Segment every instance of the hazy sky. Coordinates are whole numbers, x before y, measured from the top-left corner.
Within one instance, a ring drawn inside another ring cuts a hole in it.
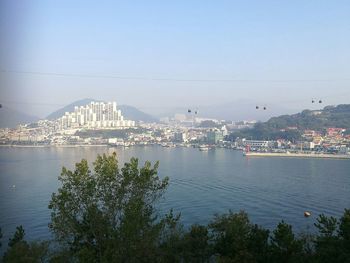
[[[309,107],[311,98],[322,98],[326,104],[350,103],[350,1],[309,0],[293,1],[128,1],[74,1],[70,0],[44,1],[0,0],[0,68],[1,102],[28,113],[44,116],[60,106],[87,97],[132,105],[152,113],[165,111],[172,107],[181,107],[222,104],[241,100],[266,104],[275,103],[294,110]],[[23,72],[37,72],[46,74],[27,74]],[[51,75],[46,73],[64,74]]]

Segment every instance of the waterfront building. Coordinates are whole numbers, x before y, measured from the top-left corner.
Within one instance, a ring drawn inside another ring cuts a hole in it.
[[[213,130],[211,130],[207,132],[207,137],[206,135],[207,143],[210,144],[216,144],[221,141],[223,141],[223,135],[222,131],[215,129]]]
[[[264,148],[273,147],[275,143],[274,141],[256,140],[247,140],[243,138],[244,139],[238,140],[238,144],[245,147],[247,146],[255,148]]]
[[[174,134],[174,141],[177,142],[187,142],[187,133],[183,132],[177,132],[175,133]]]

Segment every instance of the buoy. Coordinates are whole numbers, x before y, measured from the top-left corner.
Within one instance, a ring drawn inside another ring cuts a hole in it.
[[[311,213],[307,211],[305,211],[304,214],[305,217],[310,217],[311,215]]]

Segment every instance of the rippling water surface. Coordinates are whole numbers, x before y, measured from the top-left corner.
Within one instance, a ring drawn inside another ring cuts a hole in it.
[[[215,213],[244,210],[248,212],[253,222],[267,227],[272,228],[282,219],[293,225],[298,231],[307,231],[311,229],[316,215],[322,213],[339,217],[345,208],[350,208],[350,160],[337,160],[286,158],[251,158],[243,157],[241,152],[225,149],[218,149],[207,152],[201,152],[197,149],[189,148],[164,148],[156,146],[136,147],[126,149],[101,147],[57,148],[0,148],[0,226],[4,232],[3,245],[17,225],[23,225],[29,239],[38,239],[51,238],[47,226],[50,220],[50,212],[47,206],[52,193],[56,191],[59,185],[57,178],[63,165],[72,169],[75,163],[85,158],[92,162],[98,154],[116,151],[121,165],[133,156],[138,157],[142,163],[147,160],[160,161],[159,176],[170,176],[170,185],[160,206],[163,211],[173,208],[175,212],[181,212],[182,222],[187,225],[194,223],[208,223]],[[311,211],[313,216],[305,219],[302,213],[306,210]]]

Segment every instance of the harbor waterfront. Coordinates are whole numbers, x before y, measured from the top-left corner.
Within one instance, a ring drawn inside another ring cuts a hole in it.
[[[244,152],[243,155],[249,157],[286,157],[305,158],[320,158],[337,159],[341,159],[350,160],[350,155],[348,154],[337,154],[309,153],[300,153],[294,152],[296,153],[284,152],[279,153],[271,152]]]
[[[181,212],[182,222],[187,226],[194,223],[208,223],[215,213],[224,213],[230,209],[235,212],[244,210],[248,212],[253,222],[272,229],[282,219],[291,224],[298,231],[312,231],[316,215],[323,214],[340,217],[344,208],[350,208],[350,160],[299,158],[250,158],[243,156],[241,151],[219,148],[214,150],[204,151],[189,147],[136,146],[127,148],[103,146],[99,147],[54,147],[32,148],[0,147],[0,208],[2,212],[0,219],[0,225],[4,233],[3,240],[7,240],[17,225],[23,225],[29,239],[46,239],[51,237],[47,226],[50,221],[50,212],[47,207],[52,193],[57,191],[59,184],[57,179],[63,165],[72,170],[75,163],[85,158],[91,163],[99,154],[116,152],[121,166],[133,156],[138,157],[141,165],[147,160],[154,162],[160,160],[159,177],[170,176],[170,184],[163,200],[159,205],[161,211],[167,211],[172,208],[177,213]],[[303,211],[311,211],[312,217],[304,218]]]

